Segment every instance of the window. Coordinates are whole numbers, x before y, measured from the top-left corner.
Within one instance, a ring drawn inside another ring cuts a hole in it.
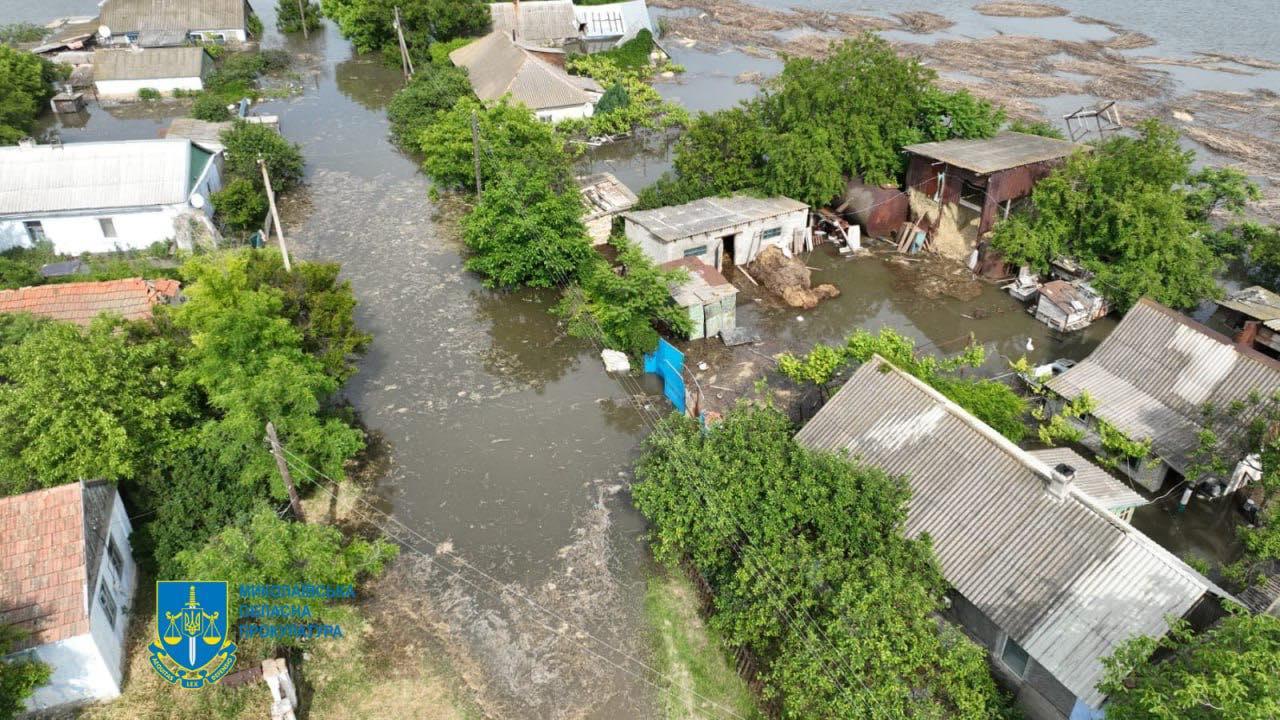
[[[1026,651],[1011,638],[1006,635],[1000,657],[1003,664],[1019,678],[1025,677],[1029,663],[1029,656]]]
[[[28,221],[23,223],[25,229],[30,240],[34,243],[45,241],[47,239],[41,221]]]
[[[766,240],[780,237],[782,233],[782,229],[779,227],[775,228],[770,228],[763,231],[762,238]]]
[[[116,238],[117,234],[113,222],[112,218],[99,218],[98,220],[104,238]]]
[[[116,625],[117,611],[117,606],[107,587],[105,579],[100,583],[98,595],[99,603],[105,614],[111,627],[115,629]]]
[[[113,536],[108,537],[107,553],[108,559],[117,579],[123,579],[123,558],[119,549],[114,540]]]
[[[705,255],[707,251],[706,245],[685,249],[682,256],[687,257],[692,257]]]
[[[985,187],[977,185],[968,181],[963,181],[961,191],[960,204],[976,211],[981,211],[983,204],[985,203],[986,193]]]

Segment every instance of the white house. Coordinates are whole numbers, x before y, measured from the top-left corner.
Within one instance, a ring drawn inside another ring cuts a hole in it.
[[[591,117],[595,104],[603,94],[603,89],[591,78],[571,75],[562,68],[545,59],[540,53],[519,45],[501,32],[492,32],[482,38],[455,50],[449,56],[454,65],[466,69],[474,92],[481,101],[491,105],[506,96],[532,110],[540,120],[554,123],[565,119]]]
[[[93,78],[98,97],[108,99],[137,99],[141,89],[153,89],[170,96],[176,90],[194,92],[202,90],[204,77],[212,68],[213,60],[200,46],[181,47],[128,48],[96,49],[93,55]]]
[[[0,625],[12,625],[30,633],[15,649],[51,666],[53,677],[28,700],[28,709],[35,710],[119,696],[123,674],[125,635],[138,575],[128,542],[132,527],[114,485],[103,481],[64,485],[0,499]]]
[[[182,2],[171,0],[105,0],[101,7],[100,23],[107,29],[106,44],[135,44],[145,46],[165,46],[191,38],[205,41],[243,43],[249,39],[249,25],[253,12],[247,0],[189,0]]]
[[[208,196],[222,186],[213,154],[184,139],[151,140],[99,142],[0,147],[0,251],[45,240],[52,241],[56,253],[70,255],[145,248],[157,242],[184,236],[181,226],[194,220],[208,227],[213,208]]]
[[[704,198],[681,205],[624,213],[626,237],[659,264],[685,257],[696,257],[722,271],[724,255],[729,255],[733,264],[744,265],[753,260],[765,246],[774,245],[787,253],[809,232],[808,205],[785,197],[757,198],[739,195],[726,198],[716,197]]]

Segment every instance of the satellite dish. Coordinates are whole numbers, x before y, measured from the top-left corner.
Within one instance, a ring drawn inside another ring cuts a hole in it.
[[[190,204],[196,209],[203,209],[207,203],[205,199],[200,193],[193,193],[190,199]]]
[[[105,39],[111,37],[111,31],[109,27],[105,25],[100,25],[97,30],[98,36]]]

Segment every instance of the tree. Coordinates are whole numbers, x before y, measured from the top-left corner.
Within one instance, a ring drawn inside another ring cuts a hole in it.
[[[399,7],[406,39],[412,49],[425,51],[431,43],[447,41],[460,37],[481,34],[490,24],[489,9],[483,0],[321,0],[324,13],[336,22],[343,35],[362,53],[373,52],[397,43],[393,25],[395,8]]]
[[[24,633],[12,626],[0,625],[0,720],[12,720],[25,712],[25,701],[38,688],[48,682],[53,670],[46,664],[29,657],[20,656],[4,659]]]
[[[53,64],[28,52],[24,52],[0,44],[0,145],[13,145],[33,131],[35,119],[53,94],[52,82],[62,76],[62,72]]]
[[[1140,637],[1129,640],[1103,662],[1107,673],[1098,688],[1109,696],[1107,715],[1108,720],[1222,720],[1267,720],[1280,716],[1280,618],[1264,615],[1253,616],[1239,608],[1212,629],[1196,635],[1184,620],[1175,621],[1169,633],[1162,638]]]
[[[303,17],[299,0],[277,0],[276,9],[276,28],[283,33],[295,33],[303,31]],[[305,7],[305,22],[307,31],[312,31],[322,27],[323,12],[319,4],[311,0],[302,0]]]
[[[844,190],[845,182],[839,161],[831,149],[832,142],[828,131],[823,128],[801,128],[771,139],[767,143],[768,159],[764,168],[763,188],[767,194],[788,196],[813,206],[826,206]]]
[[[223,132],[219,138],[225,147],[225,171],[230,179],[246,179],[257,183],[260,188],[264,187],[258,162],[260,157],[265,161],[273,189],[278,193],[289,190],[301,183],[305,164],[300,148],[296,143],[291,143],[277,132],[264,124],[237,121],[232,128]]]
[[[466,262],[466,269],[482,274],[486,284],[492,287],[509,288],[524,285],[535,287],[557,287],[570,281],[595,258],[582,218],[584,207],[576,190],[556,186],[556,180],[545,170],[516,163],[489,184],[474,209],[462,221],[463,239],[471,253]]]
[[[216,578],[228,582],[228,625],[237,621],[241,605],[254,600],[239,597],[238,588],[241,584],[293,585],[302,583],[337,586],[354,586],[366,579],[379,575],[387,563],[396,557],[399,548],[385,540],[346,539],[338,528],[284,520],[267,507],[255,511],[246,527],[229,526],[198,549],[183,550],[174,559],[185,577]],[[301,621],[337,624],[352,617],[348,607],[320,598],[295,597],[286,599],[272,598],[272,604],[291,605],[309,618]],[[297,645],[297,639],[282,638],[280,644]]]
[[[447,189],[459,190],[474,189],[475,176],[473,136],[471,122],[474,113],[478,122],[481,145],[481,175],[486,188],[502,173],[519,164],[539,169],[559,181],[569,181],[572,175],[563,140],[549,124],[538,121],[531,111],[521,105],[512,105],[504,100],[490,107],[485,107],[472,98],[463,98],[448,111],[437,115],[435,120],[418,137],[418,148],[424,155],[423,168],[437,186]]]
[[[1175,308],[1190,308],[1221,293],[1213,276],[1223,265],[1204,240],[1209,228],[1199,216],[1205,216],[1206,197],[1188,192],[1188,183],[1199,189],[1216,184],[1221,176],[1191,175],[1192,153],[1181,149],[1177,132],[1155,120],[1140,125],[1138,137],[1119,136],[1109,139],[1090,153],[1078,153],[1037,185],[1032,194],[1034,209],[996,226],[991,245],[1013,264],[1026,264],[1046,272],[1052,260],[1060,256],[1072,256],[1095,274],[1097,287],[1122,312],[1144,295]],[[1222,198],[1232,205],[1229,194]]]
[[[250,178],[238,177],[226,183],[221,190],[213,193],[210,198],[219,220],[227,228],[242,232],[261,227],[268,212],[268,201],[261,182],[256,183]]]
[[[454,107],[462,97],[471,97],[471,88],[466,71],[456,67],[425,64],[417,71],[408,85],[396,93],[387,109],[387,115],[394,137],[399,144],[416,148],[416,144],[425,129],[436,121],[437,115]]]

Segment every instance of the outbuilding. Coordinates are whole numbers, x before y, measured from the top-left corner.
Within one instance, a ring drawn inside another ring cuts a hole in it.
[[[936,252],[968,264],[976,271],[995,276],[1006,276],[1003,260],[983,252],[983,240],[998,220],[1008,216],[1014,202],[1030,195],[1035,185],[1073,153],[1086,147],[1068,141],[1015,132],[1004,132],[987,139],[957,139],[906,146],[903,150],[908,153],[907,192],[913,218],[925,216]]]
[[[639,197],[611,173],[603,172],[576,178],[587,212],[583,219],[587,227],[589,236],[595,245],[605,244],[612,233],[614,219],[637,204]]]
[[[169,96],[176,91],[197,92],[203,89],[204,78],[214,65],[212,59],[200,46],[182,47],[128,48],[96,49],[93,55],[93,68],[94,84],[99,97],[118,100],[137,99],[141,90],[152,89]]]
[[[212,232],[210,194],[222,187],[214,155],[184,139],[166,139],[37,145],[30,143],[0,148],[0,251],[15,247],[27,247],[48,240],[57,254],[74,255],[146,248],[156,243],[189,236],[192,220]]]
[[[688,281],[671,289],[672,297],[678,306],[686,310],[693,324],[688,339],[693,340],[716,337],[721,331],[736,329],[736,303],[738,290],[714,268],[692,257],[685,257],[659,265],[664,270],[685,270],[689,277]]]
[[[28,654],[51,667],[51,679],[27,700],[27,710],[40,710],[89,701],[114,698],[120,695],[123,679],[125,637],[138,575],[129,542],[132,526],[114,485],[105,481],[77,482],[0,499],[0,622],[0,626],[12,626],[27,633],[12,650],[16,653]]]
[[[1044,283],[1039,289],[1039,294],[1035,315],[1036,319],[1053,329],[1062,332],[1072,332],[1086,327],[1094,321],[1106,315],[1110,310],[1110,303],[1090,285],[1082,281],[1070,282],[1060,279]]]
[[[580,5],[570,0],[539,0],[535,2],[498,2],[489,4],[493,31],[500,33],[518,43],[533,47],[568,48],[585,52],[592,52],[611,48],[634,37],[642,30],[655,31],[645,0],[627,0],[615,3]]]
[[[786,197],[760,198],[737,195],[730,197],[708,197],[681,205],[624,213],[626,237],[659,264],[686,257],[694,257],[719,270],[723,270],[725,256],[734,265],[744,265],[752,261],[766,246],[773,245],[789,255],[798,247],[810,247],[809,209],[806,204]]]
[[[1217,302],[1224,321],[1236,334],[1237,342],[1249,344],[1254,348],[1273,357],[1280,356],[1280,295],[1260,286],[1251,286],[1228,294],[1226,298]]]

